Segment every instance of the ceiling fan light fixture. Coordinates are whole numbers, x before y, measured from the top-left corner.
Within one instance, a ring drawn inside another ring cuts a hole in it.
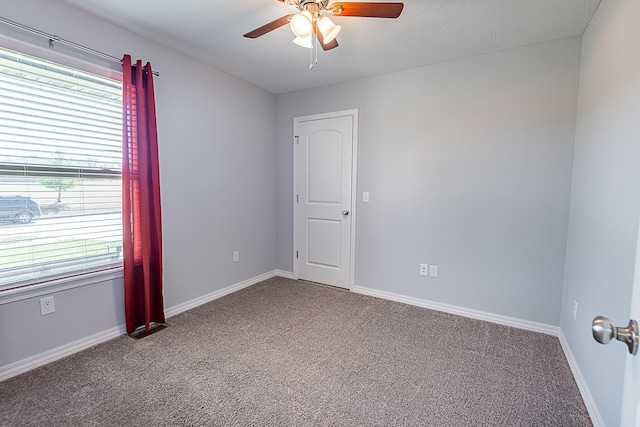
[[[312,23],[313,19],[311,13],[305,10],[295,15],[291,18],[290,27],[292,31],[297,37],[301,38],[305,38],[311,35],[313,29],[313,25]]]
[[[321,33],[323,37],[323,43],[329,43],[335,39],[341,30],[341,26],[334,24],[327,16],[322,16],[318,21],[317,26],[318,24],[318,29]]]
[[[242,35],[248,38],[254,39],[289,24],[291,30],[295,36],[294,43],[309,49],[315,49],[316,56],[315,61],[317,63],[318,46],[321,46],[325,52],[338,47],[337,36],[341,30],[341,26],[333,23],[326,15],[354,17],[377,18],[398,18],[403,10],[404,4],[400,2],[390,2],[348,1],[329,4],[331,2],[341,0],[278,0],[287,5],[296,7],[299,12],[285,15],[275,20]],[[310,69],[314,67],[312,62]]]
[[[300,37],[300,36],[297,37],[292,41],[296,44],[305,48],[312,49],[313,47],[311,34],[307,35],[309,36],[304,37]]]

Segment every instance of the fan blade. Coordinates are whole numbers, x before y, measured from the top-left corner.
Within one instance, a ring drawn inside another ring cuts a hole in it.
[[[387,18],[398,18],[402,11],[404,4],[402,3],[385,3],[363,2],[341,2],[332,4],[327,10],[331,12],[335,16],[349,16],[364,17]]]
[[[256,38],[276,29],[288,24],[293,14],[291,14],[282,17],[249,32],[243,35],[244,37],[251,38]]]
[[[322,33],[318,30],[317,26],[314,26],[314,31],[316,35],[317,39],[321,45],[324,51],[327,51],[332,49],[338,47],[338,43],[336,39],[334,39],[330,42],[325,44],[324,42]]]

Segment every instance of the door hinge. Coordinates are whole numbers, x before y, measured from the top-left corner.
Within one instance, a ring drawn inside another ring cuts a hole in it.
[[[296,259],[298,259],[299,255],[297,250],[296,253]]]
[[[296,144],[299,144],[299,136],[295,135],[297,136],[295,136]]]
[[[296,203],[299,203],[299,194],[297,194],[296,197]]]

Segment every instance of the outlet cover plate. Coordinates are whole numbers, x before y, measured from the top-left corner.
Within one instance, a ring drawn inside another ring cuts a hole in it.
[[[435,278],[439,277],[438,276],[438,266],[436,265],[430,265],[429,268],[429,276]]]
[[[44,297],[40,299],[40,304],[41,314],[42,316],[54,313],[55,311],[54,297],[52,295],[50,296]]]
[[[427,264],[420,264],[420,275],[423,276],[427,276],[430,274],[428,273],[429,265]]]

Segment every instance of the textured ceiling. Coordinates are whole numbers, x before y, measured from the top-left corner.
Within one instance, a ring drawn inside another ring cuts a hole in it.
[[[246,39],[241,35],[288,13],[295,13],[298,9],[275,0],[128,0],[63,0],[68,4],[113,22],[136,33],[198,58],[217,68],[276,94],[345,81],[523,45],[568,37],[582,34],[601,0],[404,0],[404,10],[398,19],[342,17],[331,18],[343,28],[338,37],[339,47],[328,52],[318,51],[318,65],[309,71],[310,51],[292,43],[293,36],[287,25],[256,39]]]

